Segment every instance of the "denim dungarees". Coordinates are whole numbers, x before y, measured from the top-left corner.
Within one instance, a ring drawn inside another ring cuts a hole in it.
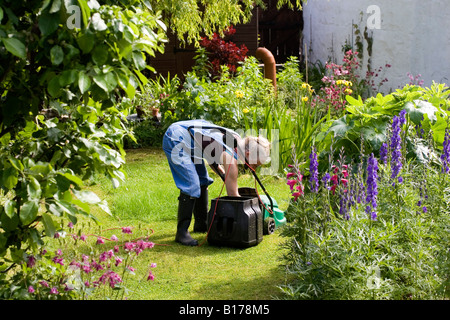
[[[201,193],[201,186],[207,186],[213,183],[213,179],[209,177],[205,164],[202,146],[191,137],[201,137],[203,141],[216,140],[223,148],[223,150],[231,154],[237,159],[237,155],[233,148],[226,145],[223,141],[223,135],[220,131],[203,127],[215,127],[224,129],[236,136],[240,137],[236,132],[213,124],[205,120],[188,120],[174,123],[168,128],[163,138],[163,149],[166,155],[173,178],[178,189],[182,192],[194,198],[199,198]],[[206,159],[210,163],[215,159]],[[190,126],[194,127],[188,131]]]

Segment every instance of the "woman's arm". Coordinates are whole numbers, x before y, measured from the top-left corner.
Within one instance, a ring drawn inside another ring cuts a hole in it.
[[[232,156],[226,152],[222,152],[222,158],[223,166],[225,170],[225,178],[226,176],[225,183],[226,187],[228,196],[240,196],[238,190],[238,185],[237,181],[238,177],[238,165],[236,159]]]

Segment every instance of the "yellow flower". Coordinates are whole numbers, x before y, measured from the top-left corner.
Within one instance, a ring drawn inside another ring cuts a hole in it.
[[[308,97],[302,97],[302,101],[305,102],[309,101],[308,100]]]
[[[307,87],[307,83],[303,83],[302,86],[303,89],[306,89]]]
[[[337,80],[336,83],[337,85],[341,85],[343,82],[343,80]]]
[[[346,90],[345,88],[345,93],[348,95],[352,94],[353,91],[351,89],[347,88]]]
[[[236,97],[238,98],[242,98],[244,97],[244,93],[240,90],[236,90],[235,93]]]
[[[248,113],[251,111],[249,109],[245,108],[242,110],[244,114]]]

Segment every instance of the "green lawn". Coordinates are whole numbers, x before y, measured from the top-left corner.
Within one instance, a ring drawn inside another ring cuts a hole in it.
[[[154,262],[158,265],[153,271],[156,277],[154,281],[140,281],[138,290],[125,296],[131,299],[165,299],[169,300],[188,299],[192,300],[203,299],[271,299],[280,296],[280,290],[276,287],[286,282],[286,274],[282,264],[283,249],[281,245],[284,240],[277,232],[271,235],[266,235],[261,243],[253,247],[242,249],[210,246],[206,241],[206,233],[191,233],[202,245],[198,247],[186,247],[174,242],[177,217],[177,199],[179,192],[173,181],[165,155],[161,149],[141,149],[139,150],[128,150],[125,168],[127,179],[118,189],[113,189],[108,181],[101,179],[92,189],[103,198],[107,199],[114,217],[97,212],[103,224],[102,229],[120,226],[131,226],[152,229],[153,233],[149,239],[156,244],[154,248],[143,252],[133,266],[137,269],[136,276],[128,278],[127,288],[133,290],[145,274],[149,264]],[[269,176],[261,178],[269,194],[277,200],[280,208],[284,210],[288,206],[289,191],[284,179]],[[211,173],[215,181],[209,188],[210,199],[217,197],[222,187],[222,182],[218,176]],[[255,181],[251,174],[242,174],[239,179],[239,187],[255,187]]]

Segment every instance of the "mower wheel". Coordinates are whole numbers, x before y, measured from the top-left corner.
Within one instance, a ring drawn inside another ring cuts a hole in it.
[[[263,233],[264,235],[268,235],[273,233],[275,229],[275,222],[274,218],[269,217],[264,220],[264,226]]]

